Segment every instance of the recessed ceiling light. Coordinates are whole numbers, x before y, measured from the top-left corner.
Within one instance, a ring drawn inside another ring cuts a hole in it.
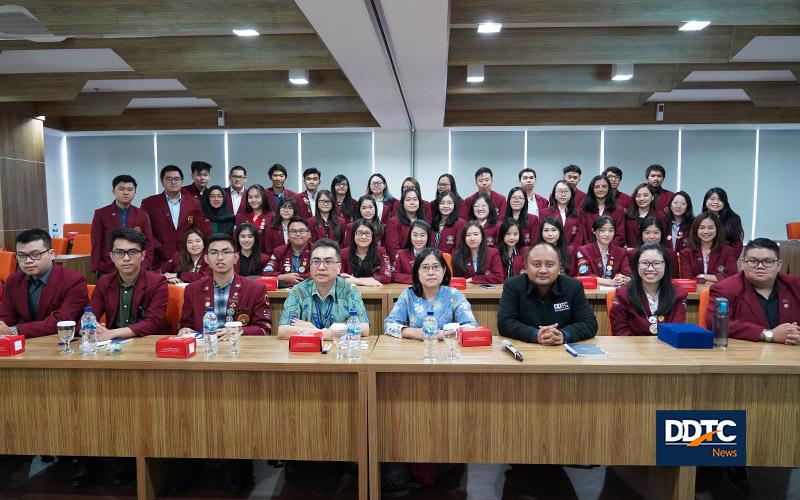
[[[688,21],[678,28],[681,31],[695,31],[702,30],[710,24],[710,21]]]
[[[477,64],[479,65],[468,65],[467,72],[467,76],[466,81],[469,83],[480,83],[484,81],[484,65]]]
[[[612,64],[612,81],[626,81],[632,79],[634,75],[634,64]]]
[[[245,37],[250,37],[259,36],[259,32],[253,29],[233,29],[233,33],[238,36]]]
[[[289,80],[291,84],[298,85],[306,85],[309,83],[308,74],[308,70],[298,69],[289,70]]]
[[[45,115],[39,115],[35,117],[35,119],[40,121],[44,122],[46,119]]]
[[[500,32],[502,27],[502,23],[487,22],[483,23],[478,23],[478,33],[496,33]]]

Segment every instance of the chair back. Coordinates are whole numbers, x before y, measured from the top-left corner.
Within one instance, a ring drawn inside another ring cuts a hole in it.
[[[606,295],[606,301],[608,320],[609,334],[610,336],[612,331],[611,318],[611,312],[616,294],[616,288],[608,291]]]
[[[16,272],[17,261],[16,260],[16,254],[13,252],[4,251],[0,251],[0,281],[6,282],[10,275]]]
[[[91,254],[91,236],[87,234],[83,234],[76,236],[70,253],[76,255],[87,255]]]
[[[51,238],[51,245],[56,255],[66,255],[68,247],[68,238]]]
[[[91,235],[91,223],[65,223],[63,226],[63,230],[62,234],[65,235],[70,232],[76,232],[81,235]]]
[[[795,240],[800,239],[800,222],[790,222],[786,224],[787,238],[791,240]]]
[[[706,313],[708,308],[709,302],[710,293],[709,289],[705,289],[700,292],[699,304],[698,309],[698,320],[697,324],[702,328],[708,328],[706,320]]]
[[[451,276],[453,276],[452,258],[450,253],[443,253],[443,256],[450,271]]]
[[[166,311],[166,315],[171,329],[170,334],[173,334],[177,332],[182,314],[184,295],[184,287],[174,284],[168,284],[168,301]]]

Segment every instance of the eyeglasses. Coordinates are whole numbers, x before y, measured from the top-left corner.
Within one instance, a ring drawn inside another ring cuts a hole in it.
[[[355,234],[358,237],[363,237],[372,236],[372,232],[368,230],[364,231],[356,231]]]
[[[29,254],[22,253],[20,252],[16,253],[16,257],[17,261],[21,262],[25,262],[29,257],[33,261],[37,261],[41,260],[43,256],[51,250],[47,250],[42,252],[33,252]]]
[[[379,180],[377,181],[372,181],[370,182],[370,186],[374,186],[376,187],[384,185],[384,182]]]
[[[442,266],[438,264],[433,264],[435,265],[421,265],[419,269],[420,269],[420,272],[425,273],[437,273],[442,271],[443,267]]]
[[[454,206],[454,202],[451,200],[443,200],[438,204],[441,206]]]
[[[340,263],[340,261],[333,258],[319,259],[321,258],[311,258],[311,265],[315,267],[320,267],[318,266],[323,265],[326,267],[331,267],[335,265]]]
[[[663,261],[641,261],[637,264],[643,271],[651,267],[655,270],[661,270],[666,262]]]
[[[308,229],[292,229],[287,231],[289,235],[293,235],[298,236],[304,235],[308,233]]]
[[[241,175],[232,175],[229,177],[233,180],[244,180],[248,177]]]
[[[328,199],[319,199],[318,202],[321,205],[326,204],[324,205],[328,205],[332,204],[332,201]]]
[[[234,250],[230,249],[226,249],[224,250],[208,250],[207,255],[210,257],[216,257],[220,255],[227,258],[231,256],[236,253]]]
[[[621,177],[615,174],[606,174],[606,178],[607,178],[610,180],[619,180],[620,178]]]
[[[335,184],[335,187],[338,188],[345,188],[349,187],[349,184],[346,182],[342,182]]]
[[[181,177],[166,177],[162,180],[167,183],[177,183],[182,181],[184,179]]]
[[[111,251],[111,256],[117,259],[122,259],[127,255],[130,259],[134,259],[138,257],[142,254],[142,250],[136,249],[131,249],[125,250],[119,249],[115,249]]]
[[[557,190],[556,189],[555,194],[565,195],[566,194],[570,194],[570,190],[560,189],[562,190]]]
[[[743,259],[744,264],[751,269],[755,269],[762,265],[766,268],[770,268],[774,266],[779,261],[776,259],[764,259],[760,260],[756,259]]]

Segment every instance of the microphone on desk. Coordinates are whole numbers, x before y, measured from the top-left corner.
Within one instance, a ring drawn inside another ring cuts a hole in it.
[[[521,362],[522,362],[524,358],[520,351],[519,351],[512,345],[510,341],[504,339],[501,344],[503,349],[507,351],[514,356],[514,358]]]

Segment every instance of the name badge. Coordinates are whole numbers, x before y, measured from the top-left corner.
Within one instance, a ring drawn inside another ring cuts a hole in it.
[[[555,312],[558,312],[570,310],[570,307],[568,302],[563,302],[559,303],[555,303],[553,307]]]

